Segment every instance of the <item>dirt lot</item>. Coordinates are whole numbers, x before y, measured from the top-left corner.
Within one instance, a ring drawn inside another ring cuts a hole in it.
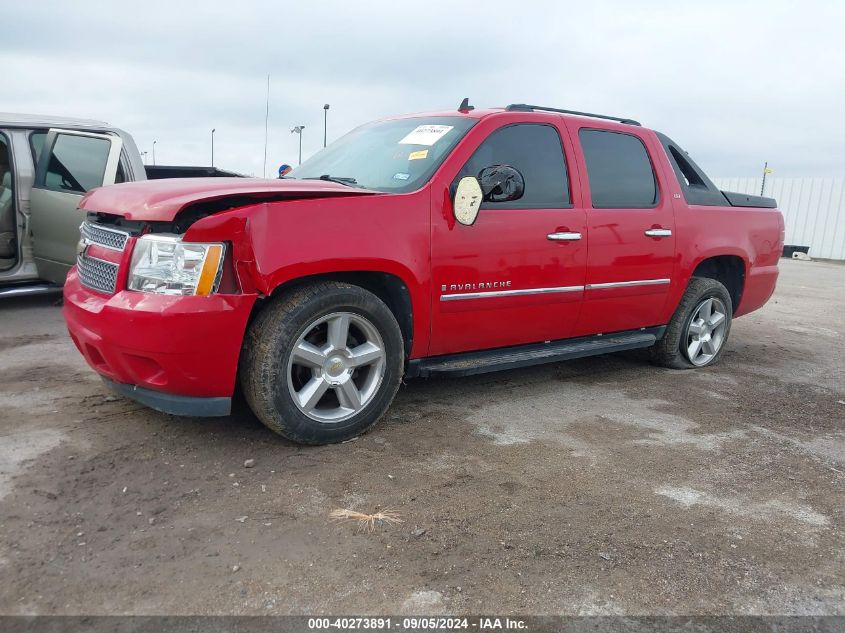
[[[110,394],[70,344],[55,299],[37,298],[2,303],[0,383],[0,614],[274,614],[299,613],[710,614],[714,613],[845,614],[845,265],[784,261],[778,294],[764,310],[736,321],[723,363],[707,370],[677,372],[651,367],[636,355],[604,357],[457,380],[416,381],[402,388],[388,416],[370,433],[348,444],[317,448],[294,447],[269,432],[244,410],[227,419],[174,419]],[[334,508],[395,509],[405,522],[366,533],[328,519]]]

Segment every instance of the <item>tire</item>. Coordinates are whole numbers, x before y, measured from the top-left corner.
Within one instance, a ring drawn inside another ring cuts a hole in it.
[[[690,369],[708,366],[718,362],[726,345],[730,331],[733,311],[730,295],[724,285],[716,280],[708,278],[693,277],[661,340],[656,343],[651,349],[652,362],[662,366],[677,369]],[[706,306],[709,301],[711,306],[710,318],[705,319]],[[717,313],[723,315],[723,320],[714,326]]]
[[[404,367],[404,343],[398,323],[389,308],[375,295],[357,286],[336,282],[322,282],[300,287],[277,299],[257,316],[248,329],[243,345],[239,376],[244,395],[252,411],[268,428],[290,440],[301,444],[318,445],[340,442],[361,434],[374,425],[389,407],[399,387]]]

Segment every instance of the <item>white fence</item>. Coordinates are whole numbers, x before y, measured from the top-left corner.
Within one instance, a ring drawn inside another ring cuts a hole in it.
[[[785,218],[786,234],[785,244],[790,245],[810,246],[809,253],[812,257],[845,261],[845,178],[777,178],[767,177],[764,196],[775,198]],[[717,178],[713,181],[721,190],[760,195],[762,178]]]

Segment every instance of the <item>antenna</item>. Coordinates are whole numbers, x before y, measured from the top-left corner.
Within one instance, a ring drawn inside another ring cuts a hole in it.
[[[458,111],[465,113],[475,109],[471,104],[470,106],[468,98],[464,98],[459,106]]]

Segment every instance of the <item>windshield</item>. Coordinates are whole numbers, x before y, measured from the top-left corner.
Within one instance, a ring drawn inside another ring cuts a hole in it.
[[[449,153],[476,121],[472,118],[456,116],[452,117],[418,117],[375,122],[358,127],[312,157],[290,173],[287,177],[301,179],[328,179],[359,187],[381,191],[400,193],[413,191],[425,184]]]

